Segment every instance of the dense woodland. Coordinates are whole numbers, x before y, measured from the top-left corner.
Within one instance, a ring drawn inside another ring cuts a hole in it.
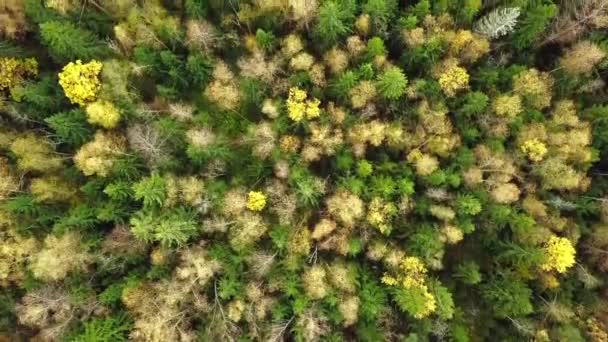
[[[608,342],[608,20],[606,0],[4,0],[0,2],[0,341],[149,342],[230,341],[397,341],[401,342],[466,341]]]

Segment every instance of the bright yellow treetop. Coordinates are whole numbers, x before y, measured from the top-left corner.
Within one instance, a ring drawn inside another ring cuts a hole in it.
[[[102,63],[95,60],[85,64],[84,65],[80,59],[75,62],[71,62],[64,67],[62,72],[59,75],[59,83],[62,87],[66,96],[70,101],[71,103],[83,106],[90,102],[94,102],[101,85],[100,81],[98,77],[102,69]]]
[[[289,90],[289,95],[287,101],[288,116],[295,122],[300,122],[303,118],[312,119],[320,116],[320,110],[319,108],[320,102],[318,99],[314,98],[307,100],[307,95],[305,91],[300,89],[296,87],[294,87]]]
[[[250,191],[248,194],[247,203],[246,205],[247,209],[254,211],[261,211],[265,207],[266,201],[266,197],[262,192],[256,191]]]
[[[565,273],[568,269],[574,265],[576,252],[570,240],[561,237],[551,236],[551,237],[544,247],[544,252],[545,260],[541,267],[542,270],[549,271],[555,270],[559,273]]]

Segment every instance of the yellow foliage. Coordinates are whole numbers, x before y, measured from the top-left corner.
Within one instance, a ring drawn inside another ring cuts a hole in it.
[[[45,238],[44,247],[38,254],[34,256],[33,261],[30,267],[33,273],[36,278],[48,281],[55,281],[63,279],[72,271],[84,270],[92,260],[92,257],[84,251],[81,245],[81,238],[78,233],[68,232],[61,236],[49,235]]]
[[[107,132],[99,131],[95,135],[94,140],[89,142],[81,147],[74,157],[74,163],[85,175],[90,176],[95,174],[99,176],[104,177],[108,175],[113,165],[115,159],[125,151],[126,147],[126,142],[124,137]]]
[[[355,195],[345,190],[338,190],[334,195],[328,198],[326,202],[328,211],[334,218],[348,228],[353,227],[357,220],[363,217],[365,211],[363,201]]]
[[[451,224],[446,224],[441,227],[441,237],[442,241],[444,241],[449,244],[456,244],[464,239],[464,235],[463,231],[456,226]]]
[[[230,229],[230,244],[235,250],[240,250],[253,244],[262,237],[268,228],[262,217],[257,214],[249,212],[245,212],[237,218],[235,224]]]
[[[91,103],[86,107],[87,121],[92,124],[98,124],[103,127],[109,129],[114,128],[120,120],[120,114],[112,103],[104,100],[98,100],[98,101]]]
[[[324,238],[328,235],[332,233],[336,228],[336,224],[334,221],[327,219],[321,219],[315,226],[312,235],[311,234],[312,239],[316,240],[320,240]]]
[[[0,157],[0,200],[5,199],[9,195],[19,189],[19,182],[18,178],[13,175],[9,167],[8,160],[5,158]]]
[[[45,3],[46,7],[51,8],[65,15],[68,12],[73,10],[78,7],[79,3],[77,0],[45,0]]]
[[[19,59],[4,57],[0,59],[0,92],[6,90],[10,93],[13,100],[17,101],[20,99],[18,94],[15,91],[17,86],[27,77],[37,76],[38,72],[38,62],[33,58]]]
[[[391,217],[396,211],[394,204],[382,201],[381,199],[376,197],[377,198],[373,198],[368,208],[367,218],[366,219],[368,223],[379,230],[383,234],[389,234],[391,229],[390,222]]]
[[[398,272],[394,275],[385,274],[381,279],[384,284],[391,286],[401,287],[406,290],[417,289],[421,291],[425,301],[424,307],[418,312],[413,313],[413,316],[418,319],[424,318],[436,311],[436,300],[433,295],[429,292],[427,285],[425,284],[427,269],[423,262],[418,257],[404,257],[400,262]]]
[[[84,65],[80,59],[75,62],[68,63],[59,74],[59,83],[62,87],[66,96],[70,101],[71,103],[83,106],[95,100],[101,87],[99,76],[103,66],[100,62],[93,60],[85,64]]]
[[[245,304],[243,301],[236,299],[228,304],[226,316],[232,321],[237,322],[241,320],[243,313],[245,310]]]
[[[493,109],[495,113],[499,116],[512,118],[516,116],[522,112],[522,106],[521,99],[519,95],[511,95],[513,96],[505,95],[501,95],[494,100],[493,105]]]
[[[563,56],[559,60],[559,64],[567,73],[575,75],[582,74],[590,74],[592,71],[594,66],[604,59],[606,53],[597,45],[589,41],[580,41],[571,48],[567,50]]]
[[[498,203],[505,203],[503,204],[515,202],[519,199],[520,191],[516,185],[512,183],[505,183],[497,186],[493,188],[490,194],[493,200]]]
[[[298,35],[292,34],[290,34],[284,38],[282,42],[282,52],[285,56],[290,57],[301,51],[303,48],[303,44],[301,39]]]
[[[474,62],[490,51],[490,45],[487,39],[475,34],[468,30],[460,30],[456,32],[448,31],[444,34],[446,40],[450,43],[449,51],[451,55],[459,59],[464,63],[470,63]]]
[[[324,58],[325,62],[329,68],[332,74],[337,74],[343,71],[347,67],[349,62],[348,58],[348,54],[344,51],[337,47],[335,47],[325,53]]]
[[[236,85],[232,82],[223,82],[219,80],[214,80],[209,84],[205,90],[204,94],[209,100],[217,105],[222,109],[227,110],[232,110],[236,109],[239,104],[240,100],[240,94],[238,89]]]
[[[439,219],[443,221],[449,221],[454,219],[456,215],[456,214],[453,209],[447,206],[441,205],[430,205],[429,210],[430,214]]]
[[[310,69],[314,62],[314,57],[311,55],[305,52],[301,52],[295,56],[290,60],[290,67],[295,70],[305,71]]]
[[[359,33],[363,36],[365,36],[369,33],[370,27],[370,18],[369,14],[361,14],[357,19],[355,22],[355,27]]]
[[[300,89],[296,87],[294,87],[289,90],[289,95],[287,101],[287,105],[288,115],[293,121],[298,122],[305,118],[310,119],[316,118],[320,116],[320,110],[319,108],[320,102],[318,99],[314,98],[307,100],[307,95],[305,91]]]
[[[293,231],[292,232],[289,239],[288,248],[289,252],[295,255],[305,255],[309,253],[311,248],[311,234],[309,228],[303,227],[305,228],[300,228]]]
[[[447,96],[451,97],[456,95],[458,91],[464,89],[468,88],[469,82],[469,75],[465,69],[459,66],[453,62],[448,62],[444,71],[440,76],[438,80],[440,86],[443,91]]]
[[[266,204],[266,197],[262,192],[256,191],[250,191],[248,194],[247,203],[246,205],[247,209],[254,211],[259,211],[263,210]]]
[[[429,175],[439,168],[439,161],[434,156],[427,154],[423,153],[416,149],[408,154],[407,159],[409,162],[413,163],[417,174],[421,176],[425,176]]]
[[[10,146],[10,150],[17,156],[17,165],[20,170],[27,171],[33,171],[44,172],[57,170],[62,167],[62,161],[60,157],[55,155],[50,143],[45,138],[36,136],[32,134],[28,134],[14,140]]]
[[[326,275],[326,271],[323,266],[318,265],[314,265],[309,269],[305,271],[302,276],[303,286],[306,293],[309,298],[314,299],[320,299],[324,297],[328,294],[329,290]]]
[[[532,68],[513,77],[513,92],[522,96],[529,105],[538,110],[548,107],[550,105],[552,96],[551,91],[553,80],[548,73],[540,72],[536,69]]]
[[[535,162],[538,162],[542,160],[548,151],[547,148],[543,142],[536,138],[525,141],[520,147],[521,151],[531,160]]]
[[[342,299],[338,305],[338,310],[342,316],[343,320],[343,326],[347,327],[348,326],[352,325],[356,322],[358,318],[359,306],[360,302],[357,296],[347,296],[346,298]]]
[[[64,202],[72,200],[76,194],[76,190],[74,185],[57,176],[43,176],[45,177],[36,178],[31,181],[30,190],[36,201],[43,202]]]
[[[300,146],[300,140],[297,136],[291,135],[286,135],[282,137],[281,137],[279,145],[281,151],[285,153],[296,153]]]
[[[11,229],[0,231],[0,241],[3,241],[0,245],[0,287],[8,286],[11,282],[20,282],[25,276],[26,264],[34,253],[39,250],[39,246],[38,242],[35,238],[31,237],[26,238],[19,235]]]
[[[576,252],[570,240],[561,237],[551,236],[545,245],[543,251],[544,251],[545,261],[540,267],[542,270],[549,271],[555,270],[559,273],[565,273],[568,269],[574,265]]]
[[[350,90],[351,104],[353,108],[357,109],[362,108],[367,104],[376,97],[377,91],[374,85],[371,81],[366,80],[359,82],[359,84]]]

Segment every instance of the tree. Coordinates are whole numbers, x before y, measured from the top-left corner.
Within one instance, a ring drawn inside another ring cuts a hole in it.
[[[520,14],[520,8],[497,8],[480,19],[475,24],[474,28],[475,32],[486,36],[489,38],[496,39],[513,31],[517,23],[517,20]]]
[[[395,67],[390,67],[380,75],[379,74],[376,86],[378,90],[380,95],[385,98],[391,100],[397,99],[403,95],[405,91],[407,84],[407,78],[399,68]]]
[[[327,46],[333,45],[351,31],[351,26],[354,19],[354,13],[356,6],[355,2],[351,0],[330,0],[328,1],[324,1],[319,8],[318,20],[313,30],[316,36]]]
[[[196,235],[199,231],[194,215],[186,209],[182,208],[177,208],[159,213],[144,211],[138,211],[130,220],[131,230],[134,236],[139,239],[148,243],[157,241],[164,247],[178,247],[184,245],[188,240]]]
[[[55,21],[50,21],[40,24],[40,30],[41,42],[49,49],[49,53],[55,62],[62,64],[75,60],[80,59],[85,61],[96,58],[102,58],[108,55],[108,51],[102,43],[94,34],[87,30],[80,28],[69,22]]]

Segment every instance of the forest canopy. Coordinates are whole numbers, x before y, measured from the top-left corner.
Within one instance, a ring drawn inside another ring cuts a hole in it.
[[[0,341],[120,342],[261,341],[397,341],[402,342],[455,341],[608,342],[608,144],[608,1],[599,0],[7,0],[0,2]]]

